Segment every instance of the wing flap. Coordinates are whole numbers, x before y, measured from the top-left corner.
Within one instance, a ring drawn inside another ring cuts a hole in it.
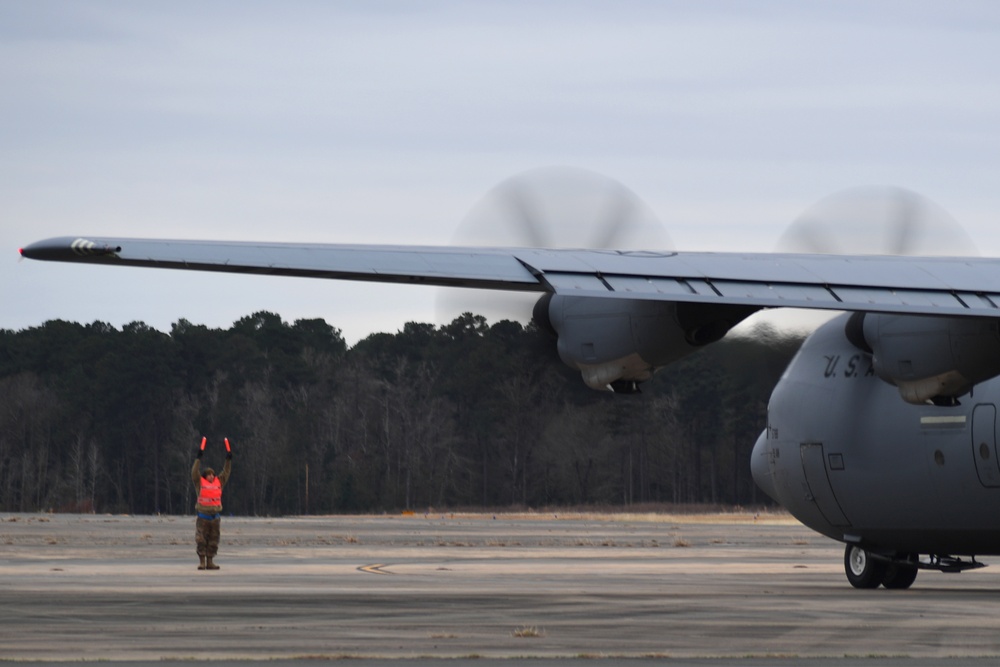
[[[584,296],[671,300],[814,309],[855,310],[901,313],[999,317],[1000,263],[997,259],[961,258],[733,253],[639,253],[600,251],[564,251],[574,259],[548,263],[549,254],[532,255],[528,250],[518,256],[558,292],[561,285],[574,284],[573,294]],[[585,282],[571,276],[567,268],[584,264],[590,268],[585,273],[601,280]]]

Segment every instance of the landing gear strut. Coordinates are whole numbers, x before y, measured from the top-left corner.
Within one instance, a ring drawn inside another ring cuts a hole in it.
[[[875,555],[858,546],[850,544],[846,546],[844,559],[846,576],[853,587],[863,589],[873,589],[882,586],[888,589],[906,589],[912,585],[917,575],[918,567],[916,563],[916,558],[890,560],[884,557]]]

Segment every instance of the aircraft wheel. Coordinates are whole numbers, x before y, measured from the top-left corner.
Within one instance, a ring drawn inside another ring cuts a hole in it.
[[[886,574],[888,564],[884,561],[875,559],[865,550],[855,545],[846,545],[844,561],[847,578],[853,587],[861,589],[873,589],[882,584]]]
[[[889,563],[882,580],[882,585],[887,589],[906,589],[910,587],[916,579],[918,571],[918,567],[902,563]]]

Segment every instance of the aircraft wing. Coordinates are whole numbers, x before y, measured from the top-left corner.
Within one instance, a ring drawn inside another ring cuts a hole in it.
[[[21,255],[32,259],[117,266],[131,266],[543,292],[594,297],[718,303],[754,306],[1000,317],[1000,259],[816,255],[802,254],[669,252],[512,248],[484,248],[169,240],[93,237],[60,237],[37,242],[21,249]]]

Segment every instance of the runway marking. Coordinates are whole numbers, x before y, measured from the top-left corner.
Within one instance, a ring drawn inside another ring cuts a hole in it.
[[[394,573],[381,569],[387,566],[384,564],[372,564],[370,565],[361,566],[357,568],[359,571],[374,574],[386,575],[390,575]]]

